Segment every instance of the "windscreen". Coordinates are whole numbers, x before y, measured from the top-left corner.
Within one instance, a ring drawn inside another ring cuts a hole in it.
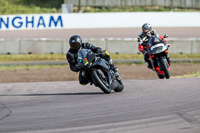
[[[84,59],[85,59],[88,53],[91,53],[91,50],[87,49],[82,49],[78,51],[78,56],[77,60],[78,62],[82,62],[83,60]]]
[[[156,45],[160,43],[164,43],[164,41],[158,37],[156,36],[152,37],[151,36],[149,46],[151,45],[153,45],[151,46]]]

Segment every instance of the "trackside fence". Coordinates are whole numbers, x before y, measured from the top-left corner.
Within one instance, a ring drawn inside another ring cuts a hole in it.
[[[174,6],[172,7],[189,8],[200,8],[200,0],[80,0],[81,7],[82,6],[87,6],[98,7],[102,6],[106,7],[123,6],[160,6],[169,7]],[[78,6],[79,4],[79,0],[64,0],[64,3],[67,4],[73,4],[74,6]]]

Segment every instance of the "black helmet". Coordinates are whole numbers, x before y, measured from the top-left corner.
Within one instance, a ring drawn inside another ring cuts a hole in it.
[[[70,47],[71,48],[75,50],[78,50],[80,47],[82,43],[82,40],[80,36],[76,35],[75,35],[71,37],[70,37],[69,41]]]
[[[146,24],[143,24],[142,28],[142,32],[145,33],[146,33],[152,30],[152,28],[150,24],[148,23],[144,23]]]

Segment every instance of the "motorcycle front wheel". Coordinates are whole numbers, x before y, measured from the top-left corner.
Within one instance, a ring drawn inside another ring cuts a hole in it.
[[[162,68],[165,74],[166,79],[169,79],[170,78],[170,74],[168,68],[168,63],[166,59],[162,58],[161,57],[160,61]]]
[[[123,91],[124,87],[124,86],[121,80],[116,80],[117,84],[118,84],[116,89],[114,89],[115,92],[119,92]]]
[[[157,75],[159,78],[160,79],[164,79],[165,77],[165,76],[157,73]]]
[[[107,87],[108,83],[106,80],[101,77],[100,72],[99,74],[97,70],[93,71],[92,70],[91,76],[93,81],[95,85],[99,87],[105,94],[110,94],[111,92],[111,87]],[[102,72],[101,74],[103,74]]]

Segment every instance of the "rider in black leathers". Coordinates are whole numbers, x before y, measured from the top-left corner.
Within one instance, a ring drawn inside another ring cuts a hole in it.
[[[112,62],[112,58],[111,60],[110,56],[107,51],[103,50],[99,47],[95,47],[95,46],[91,44],[86,42],[87,43],[82,43],[82,40],[80,36],[76,35],[72,36],[69,40],[70,48],[67,53],[66,56],[67,59],[70,66],[71,71],[78,72],[79,70],[77,66],[76,66],[78,62],[77,61],[78,56],[77,53],[80,48],[91,49],[92,52],[100,54],[102,58],[104,58],[110,65],[112,69],[113,69],[116,73],[117,69],[113,63]],[[79,74],[79,83],[83,85],[85,85],[90,82],[82,75],[82,71],[80,71]]]

